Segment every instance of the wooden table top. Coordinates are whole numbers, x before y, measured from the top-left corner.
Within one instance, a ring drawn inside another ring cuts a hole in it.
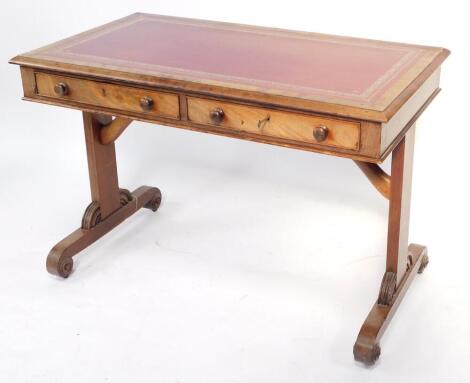
[[[447,49],[302,32],[138,13],[14,58],[12,63],[40,68],[159,86],[171,87],[253,100],[376,121],[387,121],[435,70],[449,54]]]

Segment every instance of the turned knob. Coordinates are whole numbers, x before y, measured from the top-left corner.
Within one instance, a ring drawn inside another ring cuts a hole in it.
[[[218,124],[222,122],[224,118],[224,111],[220,108],[214,108],[210,113],[210,117],[212,121],[214,124]]]
[[[325,141],[328,135],[328,129],[326,126],[322,125],[315,127],[314,132],[313,130],[313,135],[316,141],[319,142]]]
[[[62,82],[55,84],[54,89],[55,93],[61,96],[67,95],[69,91],[68,85],[66,83]]]
[[[143,110],[148,111],[152,109],[154,105],[154,103],[153,99],[147,96],[140,98],[140,106],[141,106]]]

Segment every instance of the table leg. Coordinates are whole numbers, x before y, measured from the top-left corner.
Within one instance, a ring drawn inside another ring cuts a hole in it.
[[[427,249],[423,246],[412,244],[408,245],[408,235],[410,203],[413,157],[415,126],[413,126],[394,150],[392,156],[392,160],[387,251],[386,268],[377,300],[361,328],[353,350],[355,359],[366,364],[374,364],[380,355],[380,339],[399,305],[416,273],[422,273],[428,262]]]
[[[73,256],[100,238],[142,207],[148,208],[154,211],[158,210],[161,200],[161,193],[158,188],[143,186],[131,193],[127,190],[119,188],[118,181],[114,141],[103,146],[100,141],[100,131],[103,126],[95,115],[84,111],[83,115],[92,201],[86,209],[82,219],[82,226],[65,238],[52,248],[47,258],[46,265],[48,272],[65,278],[69,276],[73,267]]]

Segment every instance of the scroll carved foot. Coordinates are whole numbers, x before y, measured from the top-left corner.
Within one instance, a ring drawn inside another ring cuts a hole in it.
[[[386,305],[390,305],[392,301],[396,288],[397,282],[397,277],[396,273],[392,272],[386,272],[383,277],[379,294],[378,304]]]
[[[398,284],[396,274],[392,272],[387,272],[384,274],[378,299],[372,308],[359,333],[353,349],[354,359],[367,365],[374,364],[380,355],[380,340],[398,307],[413,279],[416,274],[426,266],[428,260],[426,247],[414,244],[410,244],[408,248],[408,264],[407,270]]]
[[[380,356],[381,350],[379,344],[373,343],[371,344],[358,342],[355,343],[353,351],[354,357],[356,361],[359,361],[369,366],[373,365],[377,361]]]
[[[121,207],[105,219],[101,220],[101,215],[99,203],[95,201],[90,204],[85,211],[83,218],[81,227],[59,242],[50,252],[47,258],[46,265],[48,272],[61,277],[66,278],[71,274],[73,267],[73,261],[72,257],[96,241],[137,211],[144,206],[156,211],[160,205],[161,199],[161,193],[159,189],[153,187],[143,186],[131,193],[125,189],[120,189],[121,203]]]
[[[160,206],[162,200],[162,196],[161,192],[158,188],[154,188],[154,197],[148,202],[143,207],[151,210],[154,212],[156,212]]]
[[[87,230],[92,228],[98,224],[102,220],[101,215],[101,211],[99,203],[97,201],[93,201],[88,205],[82,218],[82,223],[81,228]],[[120,201],[121,207],[124,206],[133,199],[133,197],[130,191],[126,189],[120,189]]]
[[[67,257],[62,255],[59,249],[53,249],[51,251],[47,259],[47,270],[52,274],[57,275],[63,278],[67,278],[71,273],[73,269],[73,261],[72,257]]]

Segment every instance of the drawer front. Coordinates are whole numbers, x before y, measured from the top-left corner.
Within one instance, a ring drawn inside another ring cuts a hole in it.
[[[351,150],[358,150],[360,139],[360,123],[320,117],[248,106],[192,97],[188,97],[188,117],[190,121],[200,124],[218,126],[234,130],[247,132],[265,136],[280,138],[324,146],[335,147]]]
[[[46,74],[47,73],[36,73],[36,85],[38,94],[42,96],[73,101],[90,105],[103,107],[125,111],[134,112],[176,119],[179,119],[179,101],[178,96],[174,94],[129,87],[86,80],[70,77]]]

